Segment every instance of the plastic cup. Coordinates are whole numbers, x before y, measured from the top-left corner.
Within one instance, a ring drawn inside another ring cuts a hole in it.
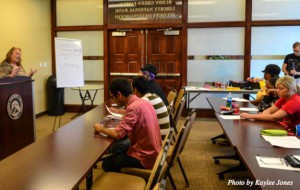
[[[237,115],[238,113],[239,115],[239,107],[238,103],[234,102],[232,104],[233,114]]]
[[[237,115],[239,114],[239,106],[237,106],[233,108],[234,110],[234,114]]]

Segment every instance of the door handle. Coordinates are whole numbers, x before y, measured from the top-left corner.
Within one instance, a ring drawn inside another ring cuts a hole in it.
[[[110,76],[138,76],[138,73],[110,73]],[[179,73],[158,73],[157,76],[159,77],[168,76],[179,77],[182,75]]]
[[[110,76],[138,76],[138,73],[110,73]]]
[[[172,77],[176,76],[174,77],[179,77],[182,75],[179,73],[158,73],[157,76],[174,76]]]

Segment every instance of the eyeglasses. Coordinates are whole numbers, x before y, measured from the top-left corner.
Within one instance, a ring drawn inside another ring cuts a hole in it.
[[[116,98],[113,94],[109,96],[109,100],[111,97],[111,99],[115,99]]]
[[[281,90],[280,91],[288,88],[284,87],[277,87],[277,90]]]

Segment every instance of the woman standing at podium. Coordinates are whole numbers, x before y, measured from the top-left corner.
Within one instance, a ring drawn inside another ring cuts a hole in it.
[[[6,55],[6,57],[1,63],[1,69],[4,76],[5,77],[25,76],[32,76],[38,71],[30,69],[29,73],[26,72],[23,67],[21,63],[22,60],[21,55],[21,50],[20,48],[12,47],[8,52]]]

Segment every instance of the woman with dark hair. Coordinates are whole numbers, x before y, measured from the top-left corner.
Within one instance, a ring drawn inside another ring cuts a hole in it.
[[[21,49],[16,47],[13,47],[7,52],[6,57],[1,63],[1,69],[4,77],[26,76],[32,76],[38,71],[30,69],[29,73],[26,72],[21,63],[22,60],[21,55]]]

